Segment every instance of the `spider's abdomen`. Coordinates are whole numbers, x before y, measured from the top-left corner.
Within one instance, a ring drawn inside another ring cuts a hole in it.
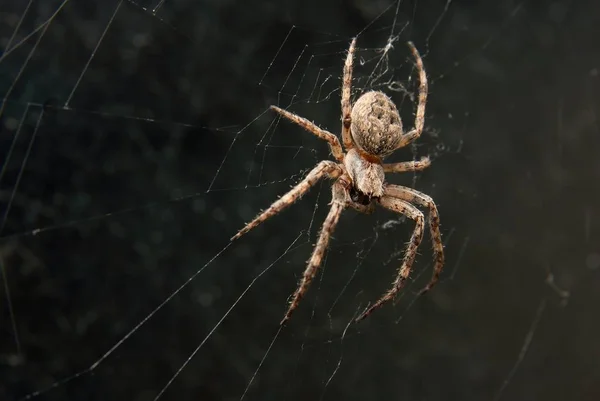
[[[402,123],[395,105],[391,99],[382,92],[376,91],[371,91],[364,94],[357,100],[352,109],[351,114],[351,132],[354,143],[367,153],[379,157],[383,157],[393,152],[398,146],[403,134]]]
[[[384,180],[385,178],[383,168],[381,164],[369,162],[362,157],[360,155],[356,149],[350,149],[346,155],[344,160],[344,164],[349,175],[353,182],[354,188],[360,193],[365,195],[369,198],[382,196],[384,188]]]

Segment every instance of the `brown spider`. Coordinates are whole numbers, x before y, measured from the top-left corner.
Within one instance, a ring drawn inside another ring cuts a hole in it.
[[[427,91],[427,79],[419,52],[412,43],[408,44],[415,58],[420,80],[419,97],[415,121],[415,129],[403,134],[402,124],[397,108],[390,98],[380,91],[370,91],[363,94],[351,105],[351,84],[356,38],[350,44],[344,67],[341,97],[342,119],[342,140],[347,153],[343,149],[337,137],[304,118],[272,105],[271,109],[329,143],[332,155],[338,162],[322,161],[298,184],[238,232],[232,239],[233,241],[295,202],[323,177],[333,178],[331,208],[324,222],[317,242],[299,285],[292,298],[288,309],[281,323],[285,323],[297,307],[320,265],[331,236],[343,210],[349,206],[363,213],[371,213],[375,203],[393,211],[405,215],[415,221],[416,225],[397,276],[392,287],[377,302],[366,309],[355,321],[362,320],[382,305],[396,296],[409,276],[424,230],[424,214],[411,203],[429,208],[429,225],[432,238],[435,264],[431,280],[421,293],[428,291],[437,281],[444,263],[443,245],[439,228],[439,216],[437,208],[431,197],[411,188],[386,183],[384,173],[393,173],[423,170],[432,164],[428,158],[423,158],[419,161],[392,163],[382,163],[383,158],[417,139],[423,131]]]

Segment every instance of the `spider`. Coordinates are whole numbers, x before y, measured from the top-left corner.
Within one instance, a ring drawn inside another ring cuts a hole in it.
[[[382,163],[385,157],[419,138],[423,130],[427,91],[427,78],[420,55],[413,43],[407,42],[415,59],[420,81],[414,129],[404,133],[397,107],[387,95],[379,91],[369,91],[361,95],[355,103],[351,105],[351,87],[356,38],[351,41],[343,69],[341,97],[342,121],[341,134],[344,151],[338,137],[304,118],[275,106],[269,108],[329,143],[331,153],[337,162],[326,160],[319,162],[304,179],[239,231],[231,240],[237,239],[268,219],[294,203],[322,178],[327,177],[333,180],[330,210],[323,224],[317,241],[297,289],[293,295],[286,313],[280,324],[284,324],[298,306],[320,266],[331,236],[345,208],[350,207],[362,213],[371,213],[376,204],[414,220],[415,227],[400,267],[391,288],[376,302],[363,311],[354,321],[359,322],[387,302],[394,299],[408,278],[420,244],[423,237],[425,222],[423,213],[414,204],[429,208],[429,226],[433,244],[434,266],[432,277],[420,294],[430,290],[438,280],[444,264],[444,255],[439,224],[440,220],[437,208],[431,197],[409,187],[385,183],[385,174],[423,170],[431,165],[430,159],[426,157],[421,160],[395,163]]]

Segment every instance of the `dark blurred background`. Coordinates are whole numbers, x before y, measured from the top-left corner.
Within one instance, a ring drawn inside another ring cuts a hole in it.
[[[596,400],[600,398],[600,269],[600,135],[598,118],[600,51],[600,3],[591,1],[390,1],[114,1],[4,1],[0,9],[0,92],[3,96],[0,117],[0,261],[2,269],[0,307],[0,399],[12,400],[34,394],[36,400],[150,400],[159,395],[162,400]],[[431,83],[425,134],[416,146],[393,155],[395,162],[431,154],[435,164],[423,173],[388,178],[431,194],[440,207],[447,262],[440,284],[426,296],[415,297],[430,276],[430,241],[423,243],[411,282],[394,305],[388,305],[358,325],[351,319],[390,286],[413,225],[381,209],[369,217],[348,210],[343,215],[322,270],[288,325],[280,331],[278,325],[311,251],[330,198],[328,183],[318,186],[291,209],[230,245],[229,238],[261,209],[266,207],[329,153],[324,143],[268,112],[269,104],[279,104],[339,133],[339,79],[347,45],[359,35],[353,96],[367,89],[385,89],[401,107],[405,127],[412,125],[415,78],[406,41],[411,39],[422,52]]]

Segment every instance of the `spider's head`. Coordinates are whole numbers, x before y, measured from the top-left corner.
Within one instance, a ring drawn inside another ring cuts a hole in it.
[[[371,91],[363,94],[355,103],[351,112],[351,132],[354,143],[363,151],[378,158],[382,158],[392,153],[400,144],[403,134],[402,123],[397,108],[391,99],[382,92],[376,91]]]
[[[353,184],[353,188],[358,192],[357,196],[362,199],[357,202],[361,203],[372,198],[382,197],[384,190],[384,183],[385,177],[382,165],[379,163],[374,163],[362,157],[356,149],[352,149],[348,151],[344,160],[344,164]],[[357,201],[357,197],[355,196],[355,201]]]

